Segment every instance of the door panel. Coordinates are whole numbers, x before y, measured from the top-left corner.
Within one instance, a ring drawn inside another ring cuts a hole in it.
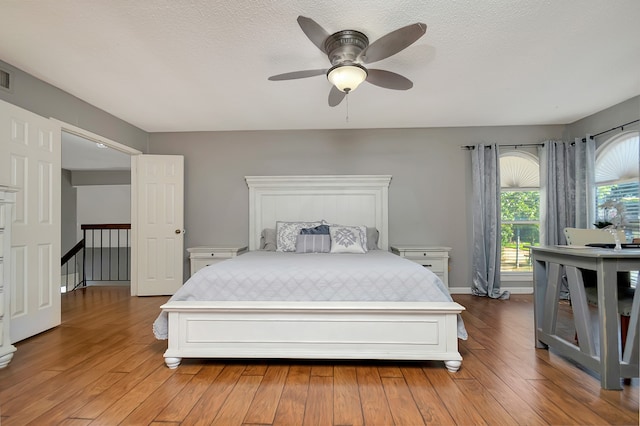
[[[11,310],[11,342],[19,341],[59,325],[61,320],[59,279],[60,275],[60,182],[61,174],[60,127],[55,122],[0,100],[0,182],[18,187],[12,221]]]
[[[183,284],[184,245],[183,184],[184,160],[182,156],[168,155],[140,155],[132,157],[132,226],[133,242],[132,259],[132,293],[138,295],[171,295]]]

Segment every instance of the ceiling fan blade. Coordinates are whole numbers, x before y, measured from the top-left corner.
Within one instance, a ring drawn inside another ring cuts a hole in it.
[[[277,81],[298,79],[312,77],[326,74],[327,69],[317,69],[313,70],[308,70],[291,72],[272,76],[267,79],[273,81]]]
[[[321,51],[326,53],[324,45],[325,41],[329,35],[329,33],[312,19],[307,17],[302,16],[298,16],[297,20],[302,30],[305,34]]]
[[[425,34],[427,27],[425,23],[416,23],[398,29],[389,33],[372,43],[360,53],[359,58],[363,63],[372,63],[389,57],[401,51],[412,44]]]
[[[340,104],[346,95],[346,93],[341,91],[334,86],[333,85],[329,94],[328,101],[329,106],[334,107]]]
[[[412,81],[401,75],[389,71],[376,69],[369,69],[366,81],[377,86],[384,88],[396,90],[407,90],[413,87]]]

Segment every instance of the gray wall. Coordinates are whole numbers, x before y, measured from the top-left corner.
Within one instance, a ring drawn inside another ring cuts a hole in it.
[[[72,186],[71,179],[71,171],[62,169],[61,174],[61,221],[61,253],[63,255],[77,243],[76,235],[77,211],[77,193],[76,188]]]
[[[0,90],[0,99],[47,118],[51,117],[136,149],[144,153],[147,152],[148,134],[144,131],[53,86],[40,80],[5,62],[0,61],[0,68],[11,73],[12,87],[11,91]]]
[[[572,140],[575,138],[583,138],[587,134],[593,135],[632,121],[640,119],[640,96],[637,96],[618,104],[566,126],[565,135],[565,140]],[[596,146],[623,131],[621,129],[617,129],[606,133],[596,138]],[[625,127],[624,131],[633,130],[638,130],[639,126],[637,122],[636,124]]]
[[[470,200],[471,185],[469,152],[460,146],[484,142],[495,142],[501,144],[526,144],[561,138],[565,126],[524,126],[516,127],[344,130],[228,132],[155,133],[150,135],[149,151],[153,154],[180,154],[185,156],[185,207],[186,247],[201,245],[248,244],[248,191],[244,175],[389,174],[393,176],[390,188],[390,243],[402,244],[446,245],[452,247],[450,266],[450,286],[468,289],[470,284],[471,229]],[[502,283],[509,286],[530,286],[530,283]]]
[[[81,224],[131,224],[131,185],[109,185],[101,184],[99,185],[83,185],[77,186],[77,222],[76,235],[79,241],[82,237]]]
[[[74,186],[87,185],[131,185],[131,170],[121,171],[109,171],[101,170],[91,171],[83,170],[81,171],[73,171],[71,175],[71,181]]]

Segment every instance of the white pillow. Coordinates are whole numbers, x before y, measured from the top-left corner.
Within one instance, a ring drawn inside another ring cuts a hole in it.
[[[361,244],[364,249],[366,253],[369,249],[369,247],[367,227],[358,225],[359,226],[351,226],[335,224],[332,224],[324,220],[322,220],[322,224],[324,225],[328,225],[330,227],[342,227],[359,228],[361,232],[360,235]],[[377,240],[376,243],[376,247],[374,248],[377,248]]]
[[[331,248],[330,253],[366,253],[366,241],[363,245],[363,232],[366,236],[366,227],[364,231],[361,226],[330,226]]]
[[[300,233],[301,229],[306,228],[312,228],[320,225],[321,221],[309,222],[284,222],[278,221],[276,224],[276,251],[281,252],[296,252],[296,245],[297,237]]]

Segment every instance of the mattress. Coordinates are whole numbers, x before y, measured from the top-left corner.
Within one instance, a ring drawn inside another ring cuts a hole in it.
[[[213,300],[218,301],[354,301],[394,302],[403,301],[446,302],[453,301],[443,282],[432,272],[420,265],[386,251],[372,250],[364,254],[292,253],[255,251],[203,268],[197,272],[171,297],[169,301]],[[157,339],[167,339],[167,312],[162,312],[154,322],[153,330]],[[458,337],[466,340],[467,334],[462,319],[458,315]]]

